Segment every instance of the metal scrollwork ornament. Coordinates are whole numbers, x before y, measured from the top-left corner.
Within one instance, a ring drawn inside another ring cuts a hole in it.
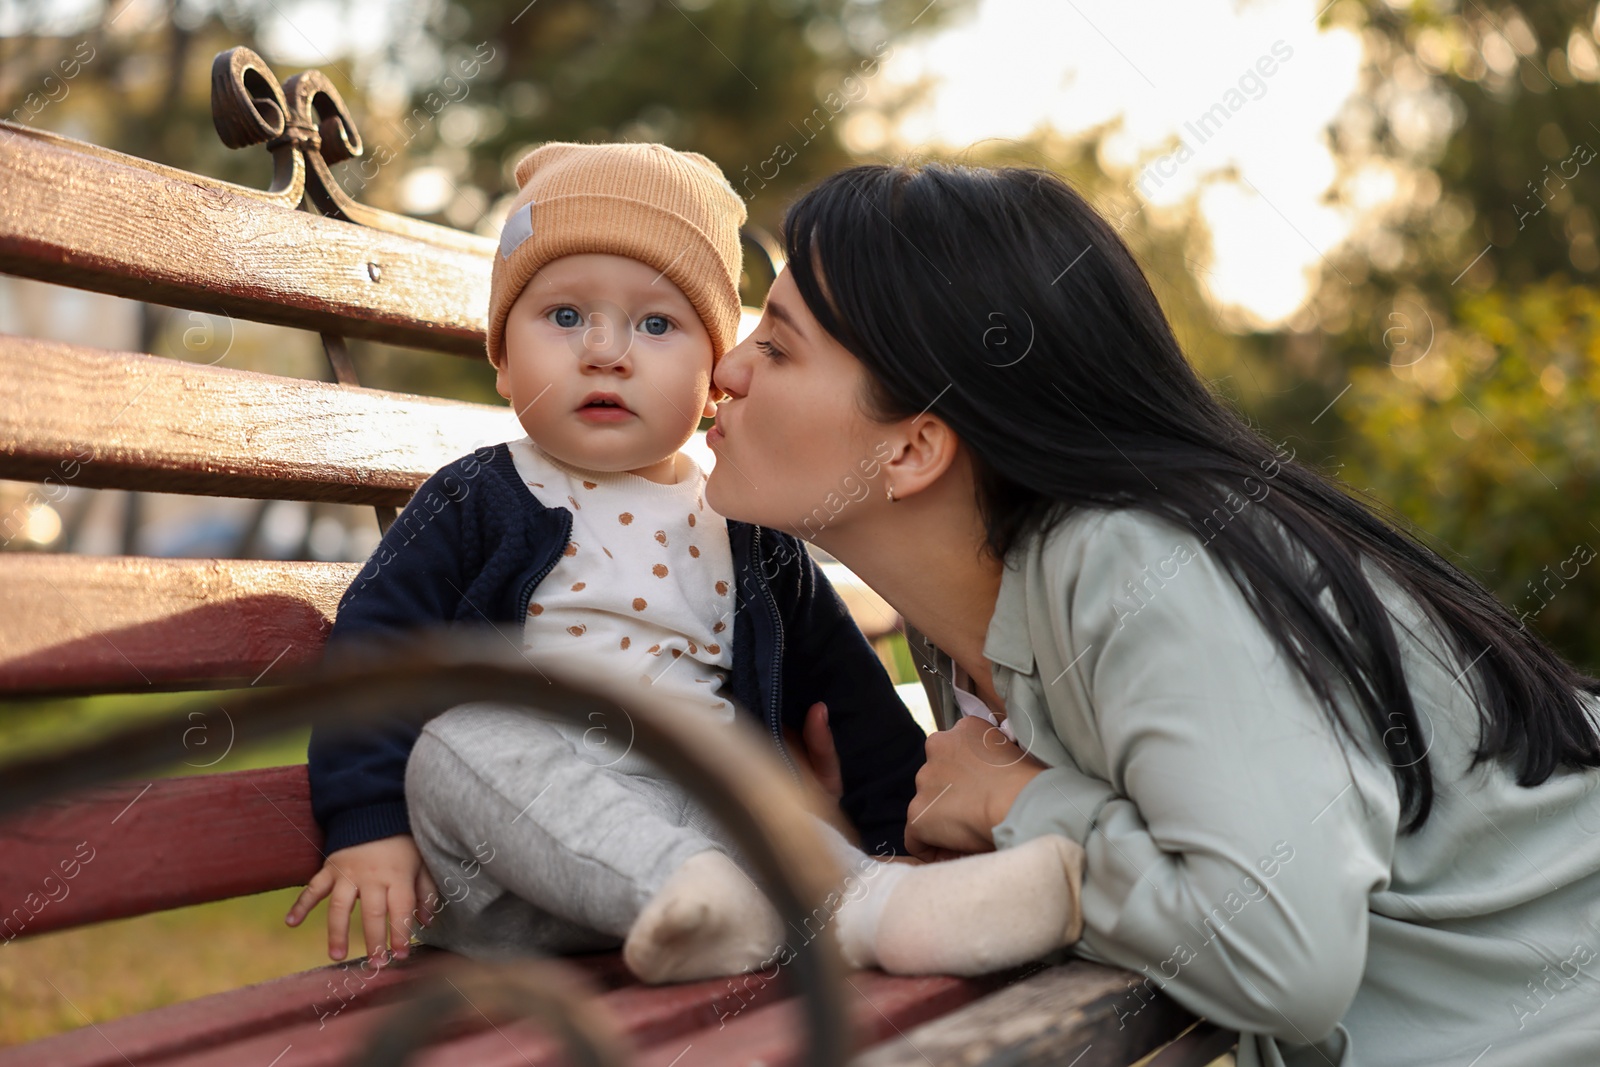
[[[331,80],[318,69],[303,71],[280,84],[265,61],[249,48],[237,47],[217,54],[212,67],[212,108],[214,125],[223,144],[236,149],[263,143],[275,159],[273,186],[254,195],[293,208],[305,201],[323,215],[462,252],[492,254],[493,240],[362,204],[347,193],[332,173],[334,165],[363,157],[366,151],[354,119]]]

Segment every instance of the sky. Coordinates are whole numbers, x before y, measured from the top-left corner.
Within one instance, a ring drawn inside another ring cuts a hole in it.
[[[932,78],[934,85],[928,104],[906,115],[895,130],[868,127],[866,139],[904,150],[959,148],[990,138],[1022,138],[1046,124],[1067,135],[1119,120],[1102,148],[1101,165],[1137,185],[1145,201],[1171,209],[1188,202],[1196,205],[1212,236],[1202,280],[1212,301],[1260,327],[1282,324],[1307,300],[1324,256],[1346,236],[1357,220],[1321,202],[1336,174],[1324,130],[1356,88],[1362,52],[1359,37],[1346,30],[1317,31],[1314,19],[1328,0],[979,0],[974,14],[951,22],[924,40],[899,47],[883,68],[887,88]]]

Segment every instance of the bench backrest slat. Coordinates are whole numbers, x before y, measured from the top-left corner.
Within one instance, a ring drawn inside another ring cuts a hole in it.
[[[315,664],[343,592],[360,571],[360,564],[221,560],[191,560],[0,553],[0,690],[12,695],[168,690],[273,684],[268,670]]]
[[[481,357],[493,242],[484,240],[481,255],[450,249],[338,220],[261,202],[202,179],[186,182],[105,152],[77,152],[68,145],[9,132],[0,159],[0,271],[140,300],[318,331]]]
[[[0,378],[0,477],[77,486],[403,506],[419,484],[438,469],[483,444],[512,439],[522,432],[509,408],[342,386],[27,338],[0,336],[0,358],[7,371]]]
[[[38,805],[0,826],[6,862],[0,864],[0,898],[10,910],[0,916],[0,943],[18,937],[303,884],[321,867],[320,836],[312,819],[305,765],[109,786]],[[219,719],[206,727],[219,734],[227,725]],[[175,730],[175,763],[184,758]]]

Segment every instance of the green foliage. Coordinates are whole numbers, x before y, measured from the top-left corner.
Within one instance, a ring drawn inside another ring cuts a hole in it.
[[[965,4],[926,5],[926,0],[720,0],[688,4],[657,0],[544,0],[526,7],[489,0],[467,0],[435,21],[447,53],[489,42],[498,56],[482,75],[482,97],[502,114],[505,123],[475,147],[471,179],[485,189],[509,188],[509,168],[528,146],[547,140],[659,140],[712,157],[748,202],[753,222],[775,230],[785,201],[800,187],[851,162],[841,137],[844,105],[862,97],[877,76],[880,61],[907,33],[928,31]]]
[[[1340,271],[1327,271],[1301,329],[1240,339],[1244,348],[1291,371],[1299,386],[1257,393],[1249,409],[1261,422],[1309,444],[1301,453],[1397,511],[1581,666],[1600,670],[1600,633],[1583,616],[1600,592],[1600,567],[1575,563],[1600,543],[1600,509],[1595,508],[1600,442],[1595,430],[1600,259],[1595,210],[1600,198],[1600,129],[1592,122],[1600,80],[1594,6],[1589,0],[1550,0],[1546,3],[1344,0],[1328,9],[1323,22],[1353,27],[1363,34],[1364,70],[1360,89],[1330,133],[1346,184],[1359,172],[1394,175],[1400,194],[1391,209],[1334,256]]]
[[[1537,4],[1491,2],[1464,4],[1414,3],[1402,11],[1381,0],[1366,0],[1350,20],[1366,29],[1366,100],[1373,125],[1349,124],[1338,140],[1344,154],[1431,165],[1439,182],[1422,189],[1397,227],[1404,251],[1391,265],[1373,269],[1375,285],[1392,291],[1397,283],[1442,293],[1487,244],[1495,246],[1464,281],[1483,288],[1497,281],[1514,289],[1562,271],[1593,279],[1600,270],[1593,205],[1600,201],[1600,168],[1571,161],[1576,146],[1600,147],[1600,131],[1593,125],[1600,69],[1595,63],[1594,5],[1586,0],[1545,0]],[[1419,103],[1435,100],[1449,111],[1449,138],[1436,146],[1409,128]]]
[[[1600,670],[1600,636],[1593,624],[1592,607],[1600,598],[1600,513],[1593,505],[1600,496],[1600,295],[1588,288],[1554,280],[1511,294],[1495,292],[1465,296],[1455,308],[1454,323],[1436,333],[1425,355],[1410,351],[1384,366],[1354,369],[1350,397],[1341,403],[1358,443],[1351,451],[1346,480],[1388,502],[1458,554],[1454,558],[1577,663]]]

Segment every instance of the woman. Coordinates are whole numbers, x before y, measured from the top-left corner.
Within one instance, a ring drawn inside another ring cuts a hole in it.
[[[706,497],[720,514],[807,535],[875,587],[924,639],[925,667],[938,671],[940,733],[929,739],[907,841],[922,856],[1010,847],[1044,833],[1064,833],[1087,849],[1081,955],[1142,973],[1117,1010],[1134,1017],[1157,989],[1241,1036],[1240,1064],[1594,1064],[1600,1046],[1600,683],[1569,666],[1472,579],[1246,425],[1192,372],[1130,251],[1080,197],[1053,175],[1032,171],[865,166],[833,176],[796,203],[786,222],[789,267],[773,288],[759,329],[721,362],[715,381],[729,396],[708,439],[719,457]]]

